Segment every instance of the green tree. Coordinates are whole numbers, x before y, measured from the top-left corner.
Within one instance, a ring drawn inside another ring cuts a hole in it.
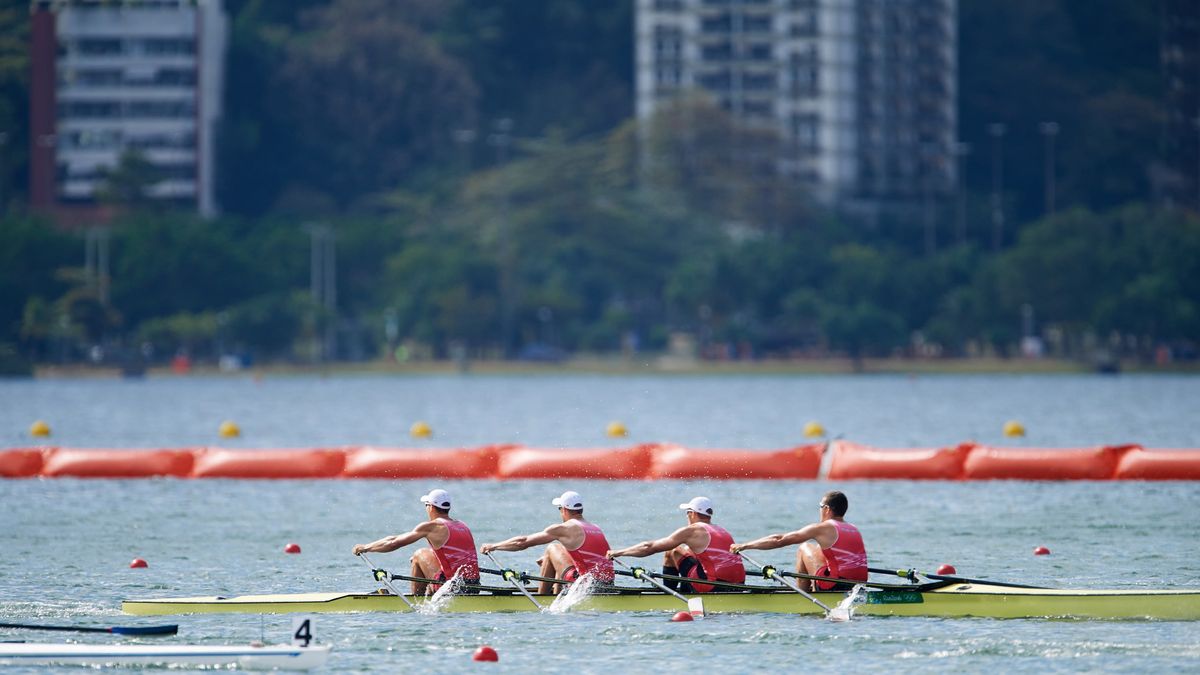
[[[352,206],[359,198],[398,186],[427,163],[453,155],[453,130],[472,125],[477,89],[468,71],[430,36],[444,23],[444,4],[430,0],[405,0],[399,3],[382,0],[335,0],[328,6],[304,14],[303,31],[287,41],[278,75],[291,124],[297,134],[290,159],[294,164],[299,187],[321,190],[341,206]]]

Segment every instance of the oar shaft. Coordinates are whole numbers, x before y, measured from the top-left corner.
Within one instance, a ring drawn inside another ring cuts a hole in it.
[[[951,582],[977,584],[984,584],[1003,587],[1037,589],[1042,587],[1023,584],[970,578],[953,575],[942,575],[918,571],[914,569],[900,570],[872,567],[868,567],[869,572],[880,574],[897,576],[915,582],[918,575],[931,579]]]
[[[739,553],[744,559],[763,570],[765,577],[770,578],[788,587],[814,603],[823,609],[827,614],[832,611],[828,606],[807,592],[799,588],[800,587],[777,573],[773,566],[768,573],[768,567],[761,564],[743,553]]]
[[[138,635],[160,635],[177,634],[179,625],[139,626],[123,626],[101,627],[79,626],[64,626],[12,623],[0,623],[0,628],[13,628],[33,630],[60,631]]]
[[[622,561],[617,558],[613,558],[613,562],[619,564],[629,570],[634,577],[648,582],[656,586],[661,590],[670,594],[686,603],[688,599],[680,593],[668,587],[653,577],[643,569],[640,574]]]
[[[501,576],[508,581],[539,609],[544,609],[542,606],[515,577],[516,573],[511,570],[507,570],[497,562],[490,552],[485,554],[501,571]]]
[[[364,553],[357,554],[372,571],[373,576],[384,583],[387,588],[396,596],[400,598],[409,608],[415,611],[415,606],[401,593],[392,585],[386,574],[381,579],[374,574],[376,568],[369,560]]]

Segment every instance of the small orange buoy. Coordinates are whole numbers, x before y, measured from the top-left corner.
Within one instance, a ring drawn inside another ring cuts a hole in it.
[[[672,622],[686,622],[695,620],[692,614],[686,611],[680,611],[675,614],[671,619]]]
[[[498,662],[498,654],[495,649],[487,645],[482,645],[475,650],[472,659],[475,661],[481,661]]]
[[[130,562],[129,566],[131,569],[136,568],[147,568],[148,564],[146,560],[139,558],[135,558]]]
[[[957,574],[956,568],[950,564],[943,564],[938,567],[936,574],[941,575],[953,575]]]
[[[284,552],[288,554],[297,554],[301,553],[301,548],[298,544],[294,543],[287,543],[284,548]]]
[[[1034,555],[1049,555],[1050,551],[1047,547],[1043,546],[1036,546],[1033,551]]]

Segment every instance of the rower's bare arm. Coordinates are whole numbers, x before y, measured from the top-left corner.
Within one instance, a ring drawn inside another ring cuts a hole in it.
[[[646,541],[624,549],[607,551],[607,557],[611,559],[618,557],[644,557],[656,553],[673,549],[682,544],[689,543],[693,533],[691,526],[686,526],[677,530],[669,536],[655,540]]]
[[[770,550],[792,545],[796,545],[818,536],[822,523],[809,525],[793,532],[772,534],[741,544],[734,543],[730,548],[731,552],[737,553],[742,550]]]
[[[485,554],[498,550],[501,551],[520,551],[541,544],[547,544],[558,538],[548,533],[549,527],[547,531],[526,535],[516,536],[498,543],[488,544],[484,544],[481,548],[481,552]]]
[[[407,533],[385,537],[370,543],[356,545],[353,549],[353,554],[357,555],[367,552],[377,552],[384,553],[393,551],[412,543],[426,536],[429,522],[419,525],[411,531]]]

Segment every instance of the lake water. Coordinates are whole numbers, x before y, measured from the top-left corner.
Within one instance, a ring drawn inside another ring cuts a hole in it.
[[[540,447],[595,447],[664,440],[698,447],[774,449],[804,443],[800,430],[810,419],[851,440],[887,447],[942,445],[964,441],[1044,447],[1138,442],[1150,447],[1200,447],[1200,378],[1176,376],[663,376],[427,376],[162,378],[139,381],[93,380],[0,381],[0,448],[30,445],[29,423],[44,418],[54,429],[53,443],[69,447],[309,447],[364,444],[445,447],[514,442]],[[350,555],[352,545],[411,528],[424,515],[417,500],[435,481],[0,480],[0,621],[111,624],[180,623],[180,636],[157,642],[241,643],[253,639],[287,641],[291,617],[234,615],[137,618],[119,614],[122,598],[375,588],[365,567]],[[848,518],[863,530],[874,566],[931,568],[949,561],[964,575],[1079,587],[1200,587],[1200,485],[1191,483],[811,481],[748,482],[441,481],[456,497],[455,515],[471,523],[478,543],[541,529],[558,516],[548,500],[569,488],[584,493],[588,514],[618,547],[665,534],[683,522],[676,505],[699,493],[715,499],[719,521],[741,539],[794,528],[815,519],[817,500],[826,489],[843,489],[852,500]],[[1194,670],[1200,667],[1200,622],[1124,622],[861,617],[845,625],[802,615],[715,615],[701,622],[674,624],[663,613],[579,614],[451,615],[346,614],[316,616],[317,637],[335,646],[328,670],[433,671],[682,672],[717,663],[737,673],[823,669],[1067,671]],[[499,650],[499,664],[473,664],[469,654],[484,642]],[[498,554],[506,564],[532,571],[536,552]],[[1021,420],[1030,436],[1016,441],[1000,436],[1005,420]],[[408,555],[404,551],[372,558],[392,571],[404,571]],[[232,442],[217,438],[217,425],[235,419],[245,434]],[[434,427],[434,438],[415,442],[406,431],[418,419]],[[62,636],[0,629],[0,639],[53,640]],[[614,419],[630,428],[631,437],[613,442],[602,431]],[[791,551],[775,551],[759,557],[790,565]],[[302,545],[300,556],[281,553],[288,541]],[[148,569],[128,569],[134,556],[150,561]],[[113,637],[81,635],[74,639],[108,643]],[[1049,546],[1051,556],[1032,556],[1036,545]]]

